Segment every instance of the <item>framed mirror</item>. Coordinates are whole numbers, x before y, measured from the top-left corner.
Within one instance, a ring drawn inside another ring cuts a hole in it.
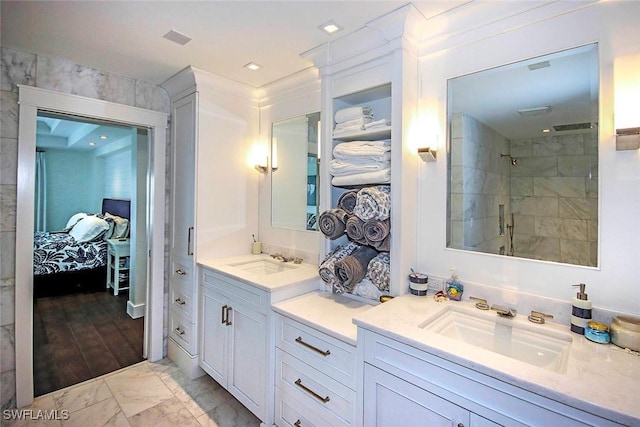
[[[598,266],[598,101],[599,85],[597,44],[591,44],[451,79],[447,83],[448,134],[447,248],[586,266]]]
[[[271,209],[271,221],[273,227],[297,230],[317,231],[319,170],[318,166],[319,148],[320,111],[273,123],[272,132]]]

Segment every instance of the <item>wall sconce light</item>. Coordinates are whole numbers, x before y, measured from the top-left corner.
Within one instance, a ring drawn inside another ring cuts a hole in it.
[[[271,161],[271,171],[274,172],[278,170],[278,162],[277,143],[277,139],[275,136],[273,139],[272,137],[271,156],[272,154]]]
[[[257,164],[254,166],[257,171],[261,173],[266,173],[268,170],[268,158],[265,157],[264,162],[259,162],[261,163]]]
[[[419,147],[418,150],[418,155],[421,157],[423,161],[428,162],[435,162],[437,158],[437,151],[434,149],[429,148],[431,147]]]
[[[640,117],[637,112],[640,108],[640,54],[632,54],[614,59],[614,106],[616,137],[616,150],[635,150],[640,149]]]

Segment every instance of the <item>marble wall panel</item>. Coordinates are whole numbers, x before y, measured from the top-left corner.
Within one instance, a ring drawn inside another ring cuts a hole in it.
[[[591,260],[591,242],[581,241],[560,239],[560,262],[581,265],[589,265]]]
[[[540,236],[553,237],[564,239],[586,241],[588,240],[588,234],[587,221],[583,220],[559,218],[547,217],[535,217],[535,234]]]
[[[574,135],[553,136],[545,138],[538,138],[533,141],[532,148],[532,156],[552,156],[575,155],[581,155],[585,153],[583,135],[579,134],[572,134]]]
[[[3,326],[13,324],[15,320],[15,279],[0,279],[0,326]]]
[[[0,231],[16,231],[16,209],[17,185],[4,185],[4,184],[0,186]]]
[[[16,389],[15,370],[8,370],[10,371],[0,372],[0,405],[2,410],[14,408],[16,407],[15,389]]]
[[[18,94],[10,91],[0,91],[0,137],[16,139],[18,138],[18,114],[19,110],[18,105]]]
[[[552,237],[533,235],[514,235],[514,252],[515,256],[543,260],[551,260],[556,261],[560,259],[560,248],[559,239]]]
[[[584,155],[577,155],[575,156],[558,156],[558,176],[577,177],[597,177],[598,173],[598,166],[596,156]]]
[[[509,151],[512,156],[517,157],[532,157],[533,149],[533,139],[521,139],[519,140],[512,140],[509,145]]]
[[[511,167],[511,177],[552,177],[557,176],[557,157],[521,157],[513,156],[518,158],[518,165]]]
[[[2,47],[0,50],[0,90],[5,91],[18,92],[17,84],[22,84],[28,86],[34,86],[36,78],[36,55],[12,50]]]
[[[510,192],[512,196],[534,196],[533,187],[533,177],[510,177]]]
[[[534,193],[536,196],[577,197],[585,197],[586,193],[585,182],[584,178],[576,177],[534,177]]]
[[[6,184],[9,185],[17,185],[17,162],[18,150],[17,139],[13,138],[0,138],[0,185]]]
[[[593,218],[592,206],[591,199],[583,198],[559,198],[559,217],[563,218],[584,219],[589,219]]]
[[[524,215],[541,216],[558,216],[559,203],[557,197],[512,197],[511,199],[512,207],[511,205],[512,212]]]
[[[3,372],[15,369],[15,337],[14,324],[9,324],[7,325],[0,326],[0,372]]]
[[[515,225],[514,230],[514,236],[519,235],[527,235],[531,236],[535,234],[535,217],[530,215],[514,214],[514,221]],[[510,224],[510,219],[506,222]]]
[[[0,279],[10,279],[15,278],[15,241],[16,235],[15,231],[0,231]]]

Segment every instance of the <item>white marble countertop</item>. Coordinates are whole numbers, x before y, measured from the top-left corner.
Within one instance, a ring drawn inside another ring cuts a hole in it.
[[[198,262],[199,265],[209,268],[235,279],[239,279],[266,291],[269,292],[279,291],[290,286],[295,286],[307,281],[319,281],[318,267],[307,263],[295,264],[291,261],[283,264],[286,270],[271,274],[263,274],[250,271],[246,271],[234,265],[256,261],[265,260],[270,262],[283,263],[282,261],[277,261],[265,254],[256,255],[248,254],[230,257],[206,259]]]
[[[343,296],[324,292],[312,292],[280,302],[271,306],[277,312],[323,332],[328,335],[354,346],[357,344],[357,326],[352,322],[353,317],[366,311],[375,306],[374,305]]]
[[[443,308],[447,304],[465,304],[476,310],[470,302],[436,302],[430,297],[404,295],[355,316],[353,321],[356,325],[380,334],[513,385],[596,415],[627,425],[640,425],[640,356],[630,353],[611,344],[596,344],[579,335],[568,332],[573,339],[567,361],[566,373],[559,373],[510,358],[418,327],[423,321]],[[550,323],[536,325],[527,321],[526,316],[519,314],[512,320],[543,328],[548,328],[566,332],[570,326]]]

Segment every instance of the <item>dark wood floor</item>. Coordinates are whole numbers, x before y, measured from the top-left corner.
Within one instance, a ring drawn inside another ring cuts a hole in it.
[[[105,292],[83,293],[61,296],[34,299],[34,394],[37,396],[117,370],[143,360],[143,318],[133,319],[126,313],[127,292],[115,296],[111,293]]]

